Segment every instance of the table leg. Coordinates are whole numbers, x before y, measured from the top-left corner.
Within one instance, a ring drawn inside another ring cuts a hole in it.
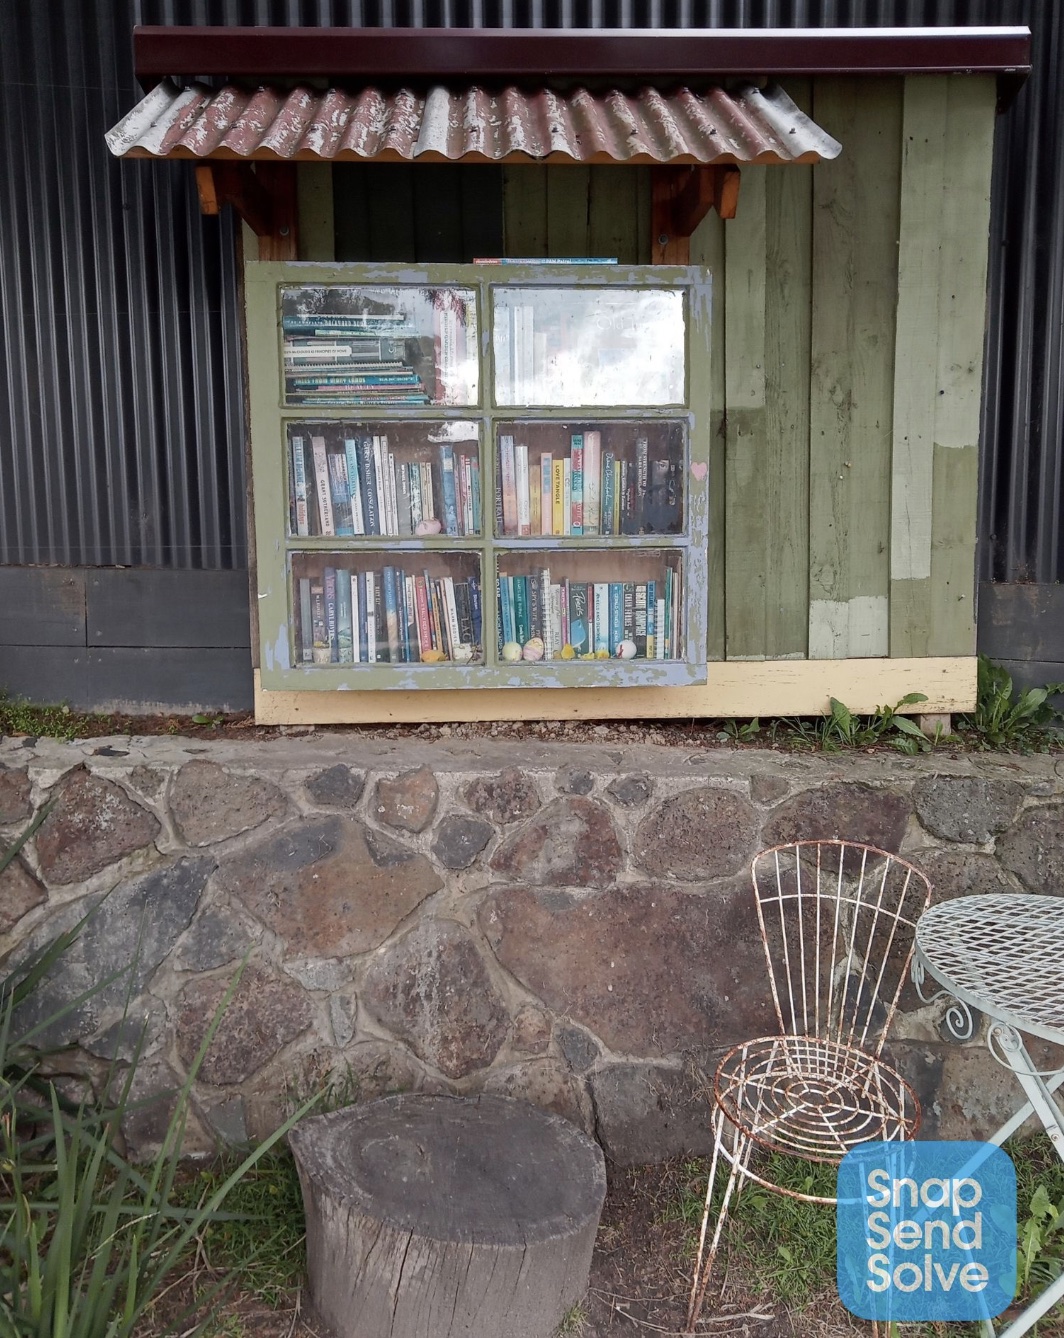
[[[997,1338],[1018,1338],[1029,1331],[1053,1306],[1064,1298],[1064,1274],[1048,1287],[1010,1324],[999,1334]],[[990,1325],[990,1334],[993,1334],[993,1329]]]
[[[1064,1163],[1064,1120],[1047,1084],[1035,1067],[1017,1030],[1010,1025],[994,1022],[988,1030],[988,1045],[992,1052],[1013,1071],[1023,1089],[1031,1108],[1037,1115],[1053,1143],[1059,1157]],[[1055,1075],[1058,1082],[1061,1075]]]

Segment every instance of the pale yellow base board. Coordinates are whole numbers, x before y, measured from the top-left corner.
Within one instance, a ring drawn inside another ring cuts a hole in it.
[[[678,688],[383,691],[356,692],[267,690],[261,687],[259,672],[255,672],[255,718],[261,724],[351,724],[537,720],[785,716],[826,714],[832,696],[859,713],[872,713],[878,706],[893,705],[909,693],[925,693],[927,702],[906,709],[910,713],[940,713],[972,710],[975,704],[977,662],[974,656],[906,659],[791,660],[714,662],[709,665],[707,685]]]

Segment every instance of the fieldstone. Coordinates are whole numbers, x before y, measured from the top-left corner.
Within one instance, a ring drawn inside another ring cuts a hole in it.
[[[165,1027],[166,1011],[163,1002],[148,994],[130,1003],[123,1015],[92,1038],[81,1039],[81,1048],[98,1058],[130,1064],[139,1055],[154,1049]]]
[[[543,1058],[492,1071],[484,1081],[483,1093],[519,1100],[553,1112],[571,1121],[586,1132],[590,1132],[593,1126],[593,1116],[587,1096],[564,1064],[554,1058]]]
[[[613,883],[622,867],[623,859],[621,847],[608,810],[596,801],[574,796],[556,799],[542,809],[532,821],[509,837],[491,860],[491,868],[518,881],[544,886],[603,887]]]
[[[511,1043],[514,1051],[523,1054],[536,1055],[544,1053],[549,1045],[552,1032],[551,1020],[541,1008],[531,1004],[526,1004],[520,1008],[514,1019],[511,1034]]]
[[[392,859],[393,852],[369,847],[365,829],[357,819],[336,816],[292,822],[259,844],[224,861],[219,871],[218,883],[280,937],[292,957],[343,957],[372,950],[384,942],[414,909],[443,884],[426,857],[402,850],[400,859]]]
[[[461,870],[470,866],[492,837],[494,830],[490,824],[479,818],[455,814],[444,818],[437,829],[432,849],[435,856],[444,867],[453,870]]]
[[[965,852],[944,851],[916,857],[932,884],[934,903],[962,896],[1009,892],[1013,890],[995,859],[988,855]]]
[[[996,848],[998,858],[1005,867],[1018,876],[1026,888],[1035,893],[1064,894],[1064,805],[1059,804],[1030,809],[1023,814],[1015,826],[998,840]]]
[[[758,824],[756,812],[746,798],[731,790],[713,787],[703,787],[682,792],[668,799],[645,817],[637,830],[633,844],[633,861],[652,877],[672,877],[685,881],[702,881],[733,875],[748,863],[753,853]]]
[[[556,1036],[562,1053],[575,1073],[582,1074],[592,1067],[599,1057],[600,1051],[593,1038],[581,1028],[568,1024],[560,1024],[556,1029]]]
[[[27,768],[1,768],[0,773],[0,825],[19,822],[30,817],[32,811],[30,782]]]
[[[243,1098],[235,1096],[209,1106],[204,1112],[206,1121],[213,1133],[228,1147],[243,1148],[249,1143],[245,1104]]]
[[[282,963],[282,970],[309,991],[331,992],[342,988],[351,982],[352,974],[352,965],[349,960],[333,958],[329,959],[316,958]]]
[[[169,774],[163,770],[139,764],[132,771],[129,776],[129,784],[150,801],[158,798],[165,786]]]
[[[733,1043],[774,1029],[775,1024],[752,896],[744,881],[701,895],[671,886],[647,885],[617,887],[578,897],[520,887],[495,890],[480,906],[480,925],[501,964],[549,1008],[583,1025],[616,1054],[655,1058],[685,1049]]]
[[[706,1078],[661,1064],[613,1064],[591,1075],[591,1092],[595,1105],[595,1133],[608,1159],[617,1166],[642,1166],[683,1156],[707,1157],[713,1150],[713,1128]],[[705,1056],[705,1070],[710,1081],[724,1050]]]
[[[362,992],[362,1003],[421,1058],[454,1079],[490,1065],[506,1038],[508,1019],[503,1001],[494,986],[470,932],[452,920],[425,920],[412,929],[369,967]]]
[[[749,785],[751,798],[755,803],[768,806],[777,803],[789,793],[790,787],[787,781],[780,777],[770,773],[755,773],[750,776]]]
[[[27,913],[47,900],[47,893],[20,856],[16,856],[0,874],[0,934],[6,933]]]
[[[83,881],[127,856],[150,845],[161,829],[157,818],[132,800],[115,784],[78,767],[62,779],[54,791],[56,804],[37,832],[36,843],[41,872],[49,883],[62,885]]]
[[[317,773],[306,781],[304,789],[311,800],[324,807],[344,809],[354,809],[364,790],[365,779],[363,774],[343,764],[338,764]]]
[[[402,1048],[377,1041],[367,1041],[355,1045],[344,1052],[345,1079],[349,1079],[354,1089],[353,1100],[366,1101],[390,1095],[417,1090],[422,1086],[424,1075],[415,1060]]]
[[[465,802],[474,812],[497,824],[507,824],[524,820],[532,816],[540,807],[540,797],[534,783],[526,773],[514,768],[502,772],[498,776],[478,778],[467,786],[464,793]]]
[[[275,785],[257,777],[230,772],[218,764],[204,760],[193,760],[181,767],[171,787],[170,806],[180,834],[189,845],[202,846],[230,838],[259,826],[270,819],[283,817],[288,806],[285,797]]]
[[[334,1042],[339,1049],[345,1048],[354,1038],[357,1022],[357,998],[353,995],[333,993],[328,1000],[328,1014]]]
[[[207,908],[195,918],[173,954],[172,963],[176,971],[189,972],[210,971],[242,958],[252,943],[250,933],[223,908]]]
[[[615,778],[607,787],[607,793],[618,803],[625,807],[637,807],[649,801],[653,788],[650,778],[644,773],[635,773]]]
[[[204,1082],[221,1087],[244,1082],[312,1024],[312,1010],[301,989],[254,963],[245,969],[204,1057],[198,1076]],[[177,1050],[185,1066],[191,1065],[231,983],[223,977],[190,981],[178,997]]]
[[[885,789],[878,789],[862,783],[838,782],[806,790],[776,808],[767,820],[762,839],[764,848],[809,839],[840,839],[864,843],[892,853],[898,852],[905,834],[910,808],[907,798]]]
[[[586,795],[590,793],[594,785],[594,779],[590,772],[573,769],[567,769],[558,772],[555,779],[557,789],[563,794]]]
[[[1015,782],[977,777],[954,777],[936,776],[918,780],[913,789],[913,801],[921,824],[935,835],[945,840],[975,844],[987,843],[996,834],[1006,829],[1014,821],[1023,799],[1023,788]]]
[[[161,1060],[142,1060],[136,1067],[131,1081],[126,1108],[121,1120],[121,1129],[127,1155],[133,1162],[146,1162],[154,1160],[167,1138],[176,1113],[182,1080],[170,1066]],[[195,1112],[186,1104],[183,1114],[183,1135],[181,1150],[185,1157],[194,1157],[215,1151],[215,1141],[202,1126]],[[128,1075],[117,1069],[111,1086],[116,1096]]]
[[[363,830],[368,852],[375,865],[380,868],[394,867],[411,861],[417,857],[417,851],[382,833],[368,827]]]
[[[38,1045],[63,1045],[97,1032],[110,1009],[121,1009],[128,998],[139,995],[192,919],[205,884],[215,865],[210,857],[179,858],[124,883],[93,904],[84,900],[68,905],[39,925],[19,953],[23,958],[73,927],[90,911],[75,940],[22,1005],[18,1012],[19,1024],[36,1025],[57,1012],[61,1014],[38,1034]]]
[[[439,795],[439,789],[435,777],[426,766],[404,773],[393,779],[383,778],[377,782],[374,812],[378,820],[388,826],[418,834],[427,827],[435,814]]]

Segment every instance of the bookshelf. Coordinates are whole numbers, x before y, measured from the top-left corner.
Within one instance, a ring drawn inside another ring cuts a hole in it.
[[[709,277],[693,268],[526,264],[414,267],[252,262],[245,268],[261,678],[265,689],[338,690],[678,686],[705,682],[708,518]]]

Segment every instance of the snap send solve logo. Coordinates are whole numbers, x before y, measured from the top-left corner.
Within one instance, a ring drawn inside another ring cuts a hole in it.
[[[1011,1159],[993,1144],[960,1140],[956,1142],[879,1142],[863,1144],[850,1151],[839,1166],[837,1192],[837,1282],[840,1298],[847,1309],[862,1319],[903,1322],[980,1320],[996,1317],[1012,1302],[1016,1284],[1016,1179]]]

